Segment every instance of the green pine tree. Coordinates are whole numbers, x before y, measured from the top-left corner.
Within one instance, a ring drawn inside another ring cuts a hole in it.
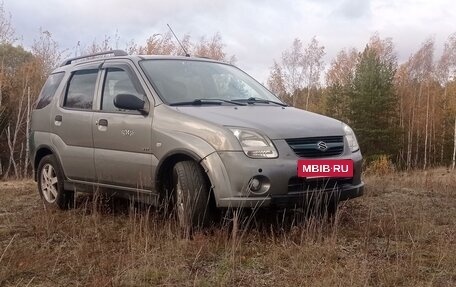
[[[338,83],[334,83],[326,88],[326,97],[325,114],[337,119],[345,123],[350,124],[349,97],[350,99],[351,89],[350,85],[342,85]]]
[[[374,49],[367,46],[361,54],[357,65],[352,87],[352,93],[350,103],[351,110],[350,123],[356,134],[362,151],[368,160],[373,159],[381,155],[386,155],[392,158],[396,155],[399,149],[399,138],[397,100],[395,93],[393,79],[394,81],[395,67],[394,63],[383,61]]]

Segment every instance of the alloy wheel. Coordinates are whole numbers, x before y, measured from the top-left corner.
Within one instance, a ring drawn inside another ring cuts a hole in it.
[[[58,180],[56,172],[52,165],[48,164],[45,164],[42,169],[41,172],[41,187],[42,193],[45,199],[48,203],[53,203],[56,201],[58,194]]]

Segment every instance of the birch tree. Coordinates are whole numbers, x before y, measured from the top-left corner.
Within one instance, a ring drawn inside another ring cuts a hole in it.
[[[432,39],[427,39],[422,45],[419,50],[412,55],[407,63],[408,68],[409,88],[412,92],[409,97],[409,111],[407,147],[407,167],[409,170],[412,166],[417,167],[421,158],[423,158],[423,167],[427,167],[428,146],[429,112],[430,99],[429,86],[431,84],[433,73],[433,64],[434,42]]]
[[[290,102],[290,98],[287,93],[284,80],[283,72],[281,67],[275,60],[274,63],[267,81],[267,85],[271,91],[283,101],[289,104],[291,104]]]
[[[332,62],[326,74],[326,108],[325,113],[330,116],[338,119],[346,123],[350,123],[350,100],[353,81],[359,56],[357,51],[354,49],[340,51]]]
[[[305,49],[304,52],[302,67],[303,68],[302,75],[306,83],[306,90],[307,88],[305,110],[309,109],[309,102],[311,95],[311,91],[316,88],[320,86],[320,78],[323,68],[324,68],[322,59],[325,54],[324,50],[324,46],[321,46],[314,36],[309,44]]]
[[[273,83],[277,81],[277,72],[280,67],[283,85],[285,88],[286,92],[291,98],[291,102],[293,106],[297,107],[302,104],[300,99],[303,94],[305,95],[304,104],[303,103],[304,108],[308,109],[312,91],[318,87],[320,83],[320,78],[323,67],[324,46],[321,46],[315,37],[313,37],[308,45],[304,47],[303,43],[300,39],[296,38],[293,41],[291,47],[283,52],[280,63],[275,62],[273,67],[275,71],[271,72],[269,82]],[[276,77],[275,81],[272,77]]]
[[[290,49],[283,52],[282,55],[282,69],[285,82],[285,86],[288,94],[292,96],[292,105],[296,107],[298,105],[298,101],[299,93],[303,86],[303,76],[302,78],[303,67],[302,66],[304,53],[303,49],[303,45],[300,39],[295,38]]]
[[[447,106],[450,112],[449,116],[453,118],[454,125],[452,130],[453,138],[453,146],[452,151],[451,166],[454,170],[456,163],[456,94],[454,94],[454,89],[450,89],[450,85],[455,82],[456,74],[456,32],[455,34],[450,35],[447,41],[444,46],[444,50],[441,57],[438,62],[436,75],[440,83],[444,88],[443,96],[444,100],[445,109],[446,111]],[[445,140],[445,134],[446,130],[443,125],[442,134],[442,140]],[[443,157],[443,144],[442,146],[441,157]]]

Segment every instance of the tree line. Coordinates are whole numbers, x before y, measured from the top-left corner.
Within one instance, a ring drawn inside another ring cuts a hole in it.
[[[324,47],[313,37],[306,46],[300,39],[295,39],[290,48],[283,52],[281,58],[272,65],[267,83],[270,89],[283,100],[291,105],[327,115],[338,119],[352,126],[356,133],[363,153],[368,163],[385,157],[399,169],[423,168],[446,165],[454,168],[456,157],[456,33],[449,36],[440,57],[435,58],[435,43],[432,38],[425,40],[416,51],[412,51],[408,60],[403,63],[399,63],[392,38],[383,39],[376,33],[370,39],[361,52],[352,47],[341,50],[326,69],[323,61]]]
[[[456,157],[456,34],[450,35],[439,58],[435,58],[435,44],[433,39],[428,39],[403,63],[398,63],[393,40],[374,34],[369,40],[362,51],[351,48],[342,49],[330,63],[324,63],[325,48],[314,36],[307,44],[297,37],[278,59],[273,61],[266,86],[289,105],[334,117],[352,126],[356,133],[367,162],[386,157],[395,166],[402,169],[424,168],[443,165],[455,166]],[[78,42],[72,50],[62,49],[49,32],[40,28],[30,49],[20,45],[9,15],[0,3],[0,178],[21,178],[30,176],[32,168],[29,156],[29,137],[30,115],[42,86],[50,72],[65,58],[115,49],[124,49],[130,54],[185,55],[184,51],[168,32],[152,34],[146,41],[139,43],[132,40],[121,45],[119,35],[106,36],[100,41],[94,41],[88,45]],[[189,35],[184,35],[181,42],[192,55],[210,58],[231,63],[236,62],[236,56],[227,54],[221,35],[217,33],[209,37],[202,37],[195,40]]]

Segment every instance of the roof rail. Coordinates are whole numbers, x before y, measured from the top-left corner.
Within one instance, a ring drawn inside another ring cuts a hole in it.
[[[94,57],[103,55],[107,55],[112,54],[115,56],[126,56],[128,55],[125,51],[121,50],[112,50],[104,52],[103,52],[86,55],[72,58],[67,59],[61,63],[60,67],[68,65],[72,63],[73,61],[82,59]]]

